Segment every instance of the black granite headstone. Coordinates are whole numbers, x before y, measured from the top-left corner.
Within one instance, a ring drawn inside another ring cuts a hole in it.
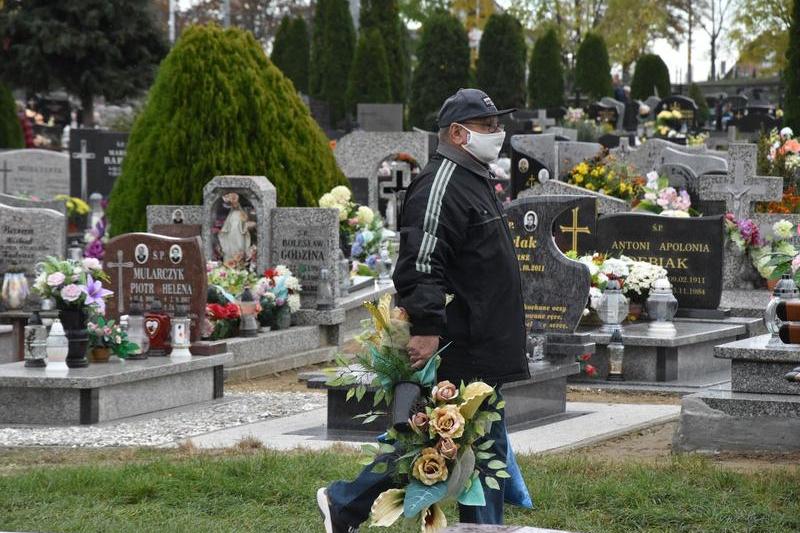
[[[649,214],[627,213],[601,217],[597,223],[597,250],[613,256],[625,255],[634,259],[660,265],[666,269],[676,297],[681,308],[718,309],[722,292],[722,282],[724,241],[723,216],[687,218],[672,218]]]
[[[532,187],[538,182],[538,176],[540,171],[547,168],[543,163],[536,159],[516,150],[512,148],[511,179],[511,198],[516,199],[520,192]]]
[[[506,210],[521,274],[526,327],[529,331],[535,330],[547,333],[573,333],[579,322],[587,302],[591,280],[587,267],[564,256],[558,249],[552,236],[555,222],[563,213],[581,205],[585,197],[563,195],[555,196],[544,195],[518,199],[511,203]]]
[[[588,109],[588,117],[596,122],[596,123],[601,124],[605,123],[611,125],[615,130],[619,117],[619,111],[614,107],[605,105],[599,102],[595,102],[590,105]]]
[[[575,205],[558,216],[553,227],[553,237],[558,248],[564,253],[575,250],[581,255],[593,252],[596,234],[597,211],[597,203],[594,197],[586,196],[575,196]]]
[[[70,134],[69,148],[70,160],[70,187],[71,195],[88,199],[88,195],[97,192],[107,197],[110,193],[116,179],[120,174],[128,139],[128,133],[115,132],[93,129],[71,129]]]

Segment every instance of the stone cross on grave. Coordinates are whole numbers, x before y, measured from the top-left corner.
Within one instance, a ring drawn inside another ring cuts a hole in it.
[[[706,175],[698,177],[698,195],[701,200],[714,201],[725,200],[726,212],[733,213],[737,220],[742,220],[750,217],[751,203],[755,201],[780,201],[782,197],[783,181],[781,177],[768,177],[756,176],[756,162],[757,148],[755,144],[745,143],[732,143],[729,147],[729,167],[727,175]]]
[[[567,234],[572,234],[572,239],[571,250],[576,251],[578,250],[578,234],[591,234],[590,228],[586,226],[579,226],[578,224],[580,207],[576,207],[572,209],[572,225],[570,226],[560,225],[561,232]]]
[[[3,174],[3,187],[1,192],[5,193],[9,193],[7,183],[7,174],[12,171],[8,166],[8,161],[3,159],[3,166],[0,170]]]
[[[543,132],[549,126],[555,126],[556,122],[555,119],[551,119],[547,117],[547,111],[544,109],[538,109],[538,117],[532,120],[533,127],[540,127]]]
[[[118,291],[116,296],[118,313],[123,315],[124,304],[123,287],[124,289],[123,278],[123,268],[133,268],[134,265],[132,261],[123,262],[123,250],[117,250],[117,262],[107,262],[106,266],[110,268],[118,268],[118,285],[117,289]]]
[[[81,160],[81,199],[88,200],[88,189],[87,160],[94,160],[97,154],[93,153],[87,152],[87,140],[81,139],[80,143],[81,151],[72,153],[72,158]]]

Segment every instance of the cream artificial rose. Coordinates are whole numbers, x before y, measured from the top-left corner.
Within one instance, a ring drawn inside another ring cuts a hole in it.
[[[447,402],[458,397],[459,392],[457,387],[449,381],[444,380],[433,387],[431,394],[435,401],[440,402]]]
[[[444,438],[439,440],[436,445],[436,448],[439,453],[448,460],[454,460],[458,454],[459,445],[455,443],[452,439],[448,438]]]
[[[422,450],[420,455],[414,463],[412,469],[412,473],[414,477],[424,484],[430,486],[447,479],[448,475],[448,469],[446,465],[445,458],[434,448],[426,448]]]
[[[430,425],[439,436],[443,438],[457,438],[461,437],[464,431],[465,421],[464,417],[459,410],[459,406],[450,404],[434,408],[432,413]]]
[[[343,186],[337,186],[331,190],[330,194],[333,196],[337,203],[342,204],[347,204],[351,199],[351,192],[347,187]]]
[[[318,200],[319,207],[324,208],[334,208],[337,206],[337,202],[331,193],[326,193]]]
[[[374,213],[370,207],[366,206],[359,206],[357,213],[357,219],[359,224],[364,225],[368,225],[372,223],[374,219]]]

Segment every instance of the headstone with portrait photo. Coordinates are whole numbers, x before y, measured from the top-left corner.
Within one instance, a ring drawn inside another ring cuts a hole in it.
[[[174,205],[152,205],[147,207],[147,211],[148,231],[154,233],[172,237],[185,238],[189,237],[202,236],[202,206]]]
[[[200,238],[175,238],[146,233],[131,233],[115,237],[107,244],[103,260],[104,271],[111,277],[107,287],[115,293],[107,300],[106,317],[116,319],[128,313],[132,300],[136,299],[144,305],[146,311],[155,298],[160,302],[165,312],[174,315],[179,306],[187,306],[192,323],[192,340],[199,340],[201,322],[205,315],[207,285],[205,259]]]

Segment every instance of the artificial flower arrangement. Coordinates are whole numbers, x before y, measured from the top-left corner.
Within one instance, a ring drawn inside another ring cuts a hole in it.
[[[679,109],[663,109],[656,117],[656,131],[659,136],[667,138],[676,138],[684,136],[677,131],[681,128],[681,123],[682,115]]]
[[[109,278],[102,270],[100,261],[95,258],[86,258],[79,262],[60,259],[50,256],[43,261],[41,273],[37,277],[34,283],[34,290],[43,298],[50,298],[54,299],[59,309],[69,309],[90,308],[101,315],[105,313],[105,299],[114,293],[102,287],[102,282],[108,282]]]
[[[103,259],[105,252],[105,245],[108,241],[109,228],[105,214],[95,225],[95,226],[87,231],[84,236],[84,241],[86,244],[84,250],[84,257],[95,258],[99,260]],[[103,205],[104,209],[107,206]]]
[[[710,135],[706,132],[701,132],[693,136],[692,134],[687,135],[687,146],[704,146]]]
[[[631,201],[638,197],[645,179],[635,175],[629,166],[618,163],[614,157],[607,156],[605,151],[592,159],[578,163],[569,173],[568,182],[591,191],[619,198],[627,201]]]
[[[237,335],[240,321],[240,310],[238,305],[232,302],[225,303],[207,303],[206,308],[206,319],[204,322],[202,330],[202,337],[211,340],[218,340],[233,337]]]
[[[724,219],[727,236],[740,251],[748,254],[753,265],[760,275],[765,279],[776,279],[775,274],[776,267],[786,262],[786,257],[794,258],[798,251],[789,241],[794,235],[796,231],[800,233],[800,225],[796,228],[793,223],[785,219],[776,222],[764,232],[759,227],[752,219],[736,220],[732,213],[728,213]],[[784,268],[780,268],[777,277],[787,272]]]
[[[340,237],[342,241],[342,247],[352,258],[363,262],[371,255],[377,255],[382,235],[383,221],[373,211],[370,207],[356,204],[352,199],[351,191],[346,186],[337,186],[320,198],[318,202],[319,207],[326,208],[334,208],[339,210],[340,230]]]
[[[301,305],[300,298],[302,287],[298,278],[284,265],[279,265],[274,268],[267,269],[262,277],[257,280],[253,288],[254,295],[260,304],[260,308],[258,318],[261,325],[276,328],[288,327],[287,318],[290,323],[290,315],[298,311]]]
[[[664,216],[688,218],[699,214],[691,206],[691,200],[687,191],[683,189],[679,191],[669,185],[668,178],[664,176],[659,176],[657,172],[651,171],[646,175],[647,181],[643,188],[643,195],[634,208],[635,211],[643,211]]]
[[[83,199],[76,197],[71,197],[64,194],[54,196],[54,200],[59,200],[64,202],[67,210],[67,217],[72,218],[86,215],[91,211],[89,206]]]
[[[364,445],[362,463],[371,466],[374,473],[390,473],[395,486],[379,494],[371,506],[371,527],[390,527],[402,516],[409,520],[417,520],[422,532],[435,532],[447,527],[447,522],[442,507],[445,502],[456,501],[462,505],[485,506],[484,489],[499,490],[498,478],[509,478],[505,463],[495,458],[489,450],[493,442],[478,442],[501,417],[498,411],[504,407],[504,402],[498,398],[493,387],[479,381],[458,386],[448,381],[436,382],[436,370],[440,361],[441,349],[419,370],[412,369],[407,349],[410,333],[410,322],[404,310],[391,307],[391,296],[386,295],[376,304],[365,304],[372,316],[372,323],[358,339],[363,347],[354,364],[339,357],[336,362],[342,367],[332,372],[328,385],[349,387],[347,398],[362,399],[369,385],[375,389],[374,407],[384,403],[388,406],[395,402],[394,412],[402,411],[407,417],[396,421],[377,445]],[[408,404],[410,410],[398,409],[397,402],[409,398],[394,395],[396,385],[407,382],[415,383],[417,394]],[[373,422],[382,412],[372,412],[361,415],[366,423]],[[377,454],[390,454],[390,461],[375,461]]]
[[[101,314],[97,314],[89,319],[87,326],[89,336],[90,346],[110,348],[111,352],[121,358],[125,358],[139,350],[139,346],[129,341],[127,333],[120,325],[113,320],[106,320]]]
[[[256,283],[258,277],[247,269],[237,268],[231,266],[227,266],[216,261],[208,261],[206,266],[208,285],[218,287],[233,296],[240,294],[246,286],[251,286]]]
[[[769,202],[756,202],[755,211],[759,213],[774,213],[785,214],[800,213],[800,196],[795,185],[790,185],[784,188],[781,201]]]
[[[645,302],[655,281],[667,276],[667,270],[660,266],[643,261],[639,261],[623,255],[618,258],[611,257],[598,253],[578,257],[574,252],[570,252],[566,255],[588,266],[591,277],[591,283],[588,310],[596,310],[609,280],[615,279],[620,282],[623,294],[632,302],[641,304]]]
[[[796,181],[800,178],[800,141],[794,138],[793,130],[787,126],[779,130],[773,129],[768,133],[762,134],[758,142],[758,170],[762,175],[777,176],[783,176],[785,186],[796,185]]]

